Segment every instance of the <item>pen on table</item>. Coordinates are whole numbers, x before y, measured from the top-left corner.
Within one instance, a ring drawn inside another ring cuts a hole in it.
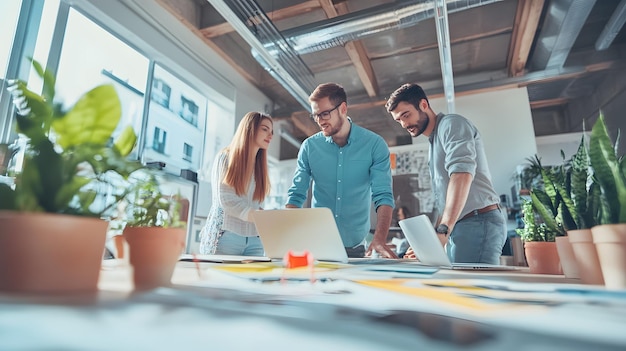
[[[321,282],[323,282],[321,283],[333,281],[332,280],[331,278],[319,278],[312,282],[310,278],[283,277],[267,277],[265,278],[250,278],[252,281],[257,282],[263,283],[276,282],[310,282],[312,283],[317,282]]]
[[[192,253],[192,261],[194,262],[198,275],[198,277],[202,279],[202,275],[201,270],[199,263],[199,261],[196,254],[194,253]]]

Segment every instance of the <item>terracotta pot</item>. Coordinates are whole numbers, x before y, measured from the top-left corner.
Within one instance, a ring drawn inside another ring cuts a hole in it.
[[[97,291],[99,275],[104,252],[108,223],[101,219],[66,215],[42,213],[26,213],[7,211],[0,211],[0,271],[0,291],[26,293],[77,293]]]
[[[115,248],[116,248],[115,257],[119,259],[123,259],[125,256],[124,245],[125,247],[125,240],[123,236],[121,235],[115,235],[113,237]]]
[[[559,236],[555,238],[557,250],[563,273],[567,278],[580,278],[580,276],[577,262],[568,236]]]
[[[596,248],[593,242],[593,238],[590,229],[582,229],[576,230],[568,231],[568,235],[578,266],[581,282],[587,284],[604,285],[604,281]]]
[[[171,278],[176,264],[184,248],[185,242],[185,230],[181,228],[139,227],[128,227],[124,229],[123,235],[128,243],[129,251],[129,260],[133,270],[133,280],[136,290],[152,289],[161,286],[167,286],[171,284]]]
[[[608,225],[603,225],[595,226],[591,229],[594,243],[596,247],[605,284],[608,289],[626,289],[626,224],[612,224]]]
[[[525,242],[524,245],[526,257],[530,272],[536,274],[551,274],[558,275],[562,274],[559,258],[557,251],[555,242]]]

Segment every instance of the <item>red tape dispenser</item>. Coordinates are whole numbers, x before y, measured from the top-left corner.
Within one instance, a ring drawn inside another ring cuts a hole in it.
[[[311,283],[315,283],[314,270],[314,260],[313,256],[310,252],[305,250],[301,253],[297,254],[290,250],[285,255],[283,259],[283,263],[286,269],[291,269],[300,267],[304,267],[308,266],[310,270],[310,279]],[[282,280],[284,283],[284,276]]]

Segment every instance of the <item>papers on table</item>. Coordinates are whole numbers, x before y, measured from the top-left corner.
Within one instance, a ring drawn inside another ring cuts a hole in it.
[[[268,257],[260,256],[249,256],[227,255],[213,255],[191,254],[182,254],[179,260],[182,261],[195,262],[193,261],[201,262],[224,263],[238,263],[261,262],[269,262],[272,260]]]

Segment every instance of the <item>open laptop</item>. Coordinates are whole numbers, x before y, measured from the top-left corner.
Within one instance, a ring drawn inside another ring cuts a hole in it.
[[[320,261],[330,261],[348,263],[348,258],[341,237],[330,209],[326,208],[298,208],[296,209],[261,210],[253,212],[254,222],[265,250],[265,255],[273,259],[283,259],[286,253],[290,250],[297,253],[308,251],[312,254],[314,259]]]
[[[422,264],[450,269],[477,270],[515,270],[519,269],[518,267],[480,263],[452,263],[446,253],[444,248],[441,243],[429,218],[425,215],[420,215],[399,221],[399,224],[410,245],[413,249],[418,259]]]

